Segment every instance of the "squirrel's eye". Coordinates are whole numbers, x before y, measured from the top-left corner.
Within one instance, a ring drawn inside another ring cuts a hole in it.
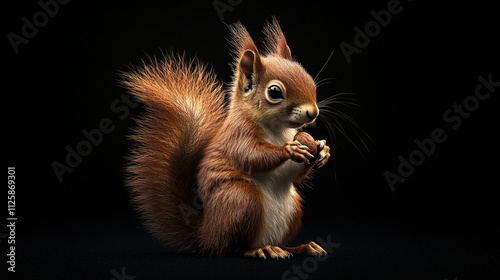
[[[284,98],[282,90],[279,86],[275,85],[271,85],[267,90],[266,92],[266,96],[269,102],[270,101],[272,103],[276,103],[281,101],[285,99]]]

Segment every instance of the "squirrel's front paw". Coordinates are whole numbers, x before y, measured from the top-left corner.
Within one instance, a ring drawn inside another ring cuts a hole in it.
[[[306,146],[297,141],[287,141],[283,147],[283,153],[287,158],[299,163],[302,162],[306,164],[310,165],[310,159],[314,159],[314,156],[309,152],[309,148]]]
[[[316,160],[316,163],[319,168],[323,167],[328,161],[330,157],[330,147],[327,146],[325,140],[318,140],[320,141],[316,141],[318,147],[319,155],[319,159]]]

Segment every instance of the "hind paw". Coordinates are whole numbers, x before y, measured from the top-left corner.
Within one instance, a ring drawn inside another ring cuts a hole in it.
[[[311,241],[311,242],[297,246],[298,247],[284,247],[282,248],[292,253],[301,254],[299,253],[307,252],[309,256],[310,255],[312,256],[319,257],[327,255],[327,252],[320,246],[314,242]]]
[[[249,257],[257,257],[261,258],[265,260],[266,256],[265,252],[267,252],[269,256],[273,259],[284,259],[291,258],[293,255],[289,252],[277,246],[266,245],[265,247],[259,248],[249,250],[244,253],[244,256]]]

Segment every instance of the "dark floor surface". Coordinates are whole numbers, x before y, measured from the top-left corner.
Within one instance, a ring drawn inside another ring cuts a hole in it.
[[[17,273],[18,279],[118,279],[212,279],[441,279],[499,279],[499,244],[497,236],[477,230],[464,231],[457,228],[423,228],[411,223],[403,225],[393,224],[389,225],[372,222],[361,222],[327,227],[305,227],[294,241],[296,244],[313,240],[320,244],[330,244],[324,248],[331,252],[328,256],[318,260],[311,257],[298,255],[288,260],[273,260],[249,259],[237,256],[223,257],[200,256],[176,253],[172,250],[162,247],[143,230],[130,227],[107,225],[65,229],[56,227],[38,232],[33,232],[18,240],[18,252]]]

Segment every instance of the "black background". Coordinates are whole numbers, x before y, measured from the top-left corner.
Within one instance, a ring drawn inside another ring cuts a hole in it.
[[[441,4],[418,1],[401,1],[401,11],[348,63],[339,46],[343,42],[354,45],[355,27],[362,29],[372,20],[371,10],[387,9],[387,1],[276,2],[266,3],[243,1],[223,13],[224,21],[229,24],[239,20],[245,25],[256,42],[260,42],[261,30],[265,22],[276,16],[286,36],[293,55],[314,78],[334,49],[332,58],[317,79],[335,78],[318,89],[318,101],[341,92],[353,93],[359,108],[333,107],[352,117],[372,140],[343,122],[354,145],[338,131],[335,139],[330,138],[322,122],[307,130],[317,139],[325,138],[334,151],[334,160],[316,173],[311,188],[300,189],[305,201],[303,228],[291,244],[299,244],[320,238],[340,244],[326,260],[318,263],[304,256],[295,256],[291,261],[254,260],[237,257],[222,258],[181,254],[161,246],[142,229],[136,214],[131,210],[123,183],[123,168],[130,143],[126,137],[134,123],[132,119],[143,111],[140,106],[126,114],[113,109],[112,104],[126,91],[118,85],[119,73],[149,56],[160,56],[164,50],[184,51],[188,57],[196,57],[210,65],[224,83],[230,82],[228,31],[211,2],[153,1],[71,1],[61,7],[16,54],[6,35],[4,39],[6,68],[3,81],[7,122],[5,137],[6,166],[16,166],[16,274],[8,273],[21,279],[119,279],[112,271],[144,279],[211,278],[248,278],[279,279],[293,266],[306,265],[307,274],[287,276],[312,279],[491,279],[499,276],[498,184],[498,87],[455,131],[443,118],[444,112],[474,94],[480,76],[499,81],[499,29],[497,8],[477,2]],[[397,183],[392,193],[383,175],[387,171],[398,173],[399,155],[406,157],[417,148],[413,140],[429,138],[434,128],[443,128],[448,138],[403,182]],[[52,167],[54,161],[64,164],[68,146],[75,148],[85,137],[81,131],[96,129],[104,118],[109,118],[115,127],[78,165],[59,182]],[[35,0],[4,3],[5,33],[21,34],[22,16],[30,19],[41,8]],[[7,239],[2,236],[2,259],[8,254]],[[2,270],[7,271],[6,261],[2,261]]]

